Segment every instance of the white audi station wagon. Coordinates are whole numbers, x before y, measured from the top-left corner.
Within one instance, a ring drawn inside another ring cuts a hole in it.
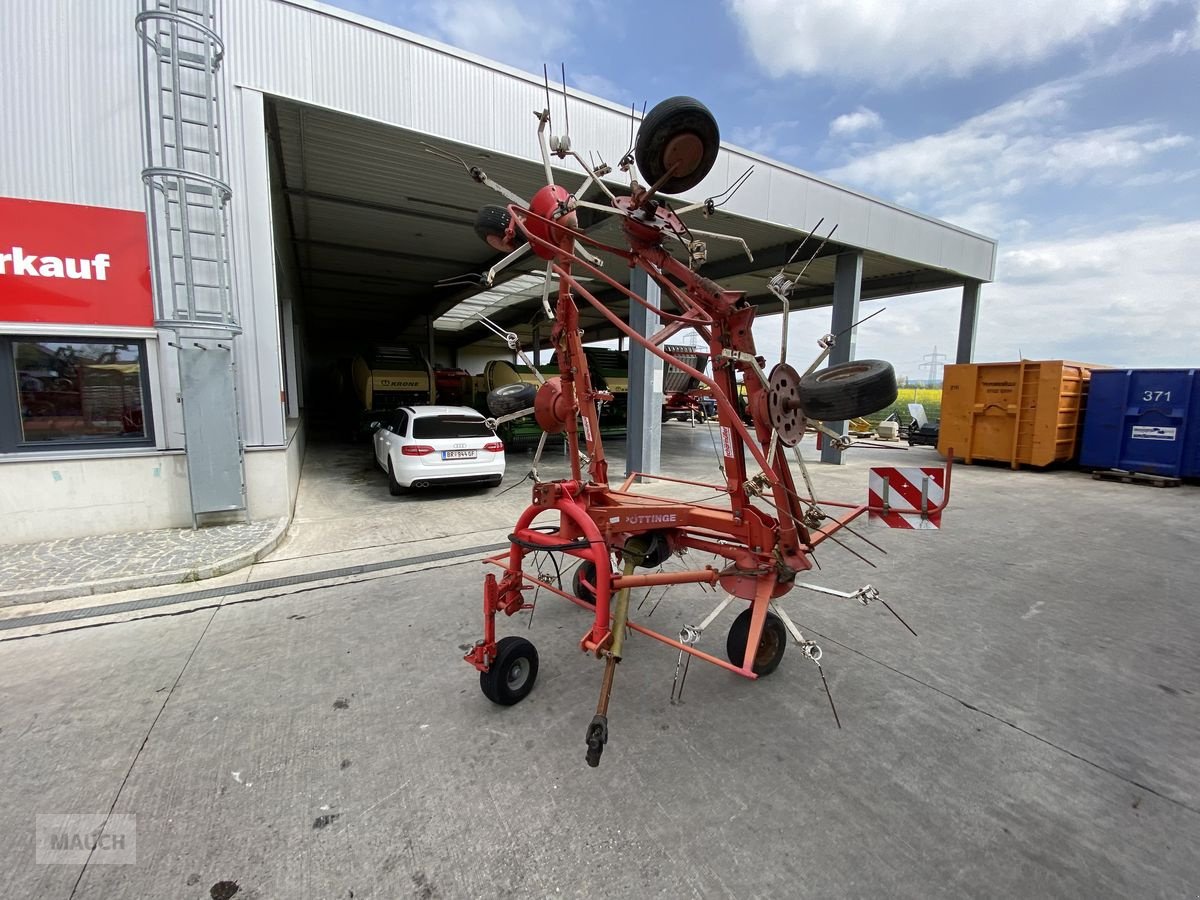
[[[471,408],[447,406],[405,406],[381,415],[373,438],[375,454],[379,466],[388,474],[389,490],[395,496],[407,489],[442,485],[478,483],[494,486],[501,484],[505,469],[504,446],[481,414]]]

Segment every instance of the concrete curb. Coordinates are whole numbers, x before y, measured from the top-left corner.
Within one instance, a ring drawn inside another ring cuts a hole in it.
[[[13,591],[0,591],[0,606],[9,607],[40,604],[48,602],[150,587],[191,583],[231,573],[251,565],[278,547],[287,533],[290,522],[289,517],[281,517],[268,535],[257,544],[239,553],[200,567],[180,569],[92,581]]]

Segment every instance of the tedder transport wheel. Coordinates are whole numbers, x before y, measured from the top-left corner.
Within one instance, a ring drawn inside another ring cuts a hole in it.
[[[524,638],[509,635],[498,642],[496,656],[486,672],[480,672],[481,690],[488,699],[499,705],[509,706],[518,703],[531,692],[538,674],[538,655],[533,644]]]
[[[798,402],[806,417],[823,421],[842,421],[872,414],[894,403],[898,395],[895,373],[891,364],[882,360],[854,360],[844,363],[836,364],[800,378]]]
[[[496,388],[487,394],[487,407],[493,416],[498,417],[527,409],[532,408],[537,392],[536,386],[524,383],[513,383]]]
[[[593,589],[585,584],[584,580],[594,586],[597,573],[595,564],[590,561],[584,561],[576,568],[573,580],[573,591],[576,597],[593,605],[595,604],[595,595]]]
[[[770,675],[780,664],[787,646],[787,631],[781,619],[776,615],[768,611],[765,618],[763,630],[752,669],[755,674],[762,676]],[[730,662],[738,666],[743,665],[750,628],[752,609],[745,609],[734,621],[727,635],[727,654]]]
[[[489,236],[504,238],[511,222],[511,215],[505,207],[493,205],[483,206],[478,212],[474,226],[475,234],[486,243]],[[518,229],[515,233],[516,244],[524,243],[524,234]]]
[[[701,182],[715,164],[720,144],[719,129],[716,120],[704,104],[690,97],[678,96],[661,101],[643,119],[636,142],[635,157],[638,169],[649,187],[657,183],[674,167],[674,173],[658,188],[663,194],[675,194],[688,190]]]

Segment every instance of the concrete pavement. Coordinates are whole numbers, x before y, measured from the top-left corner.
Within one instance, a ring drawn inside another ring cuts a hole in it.
[[[1184,525],[1194,514],[1194,488],[1166,491],[1092,481],[1086,475],[962,467],[955,472],[954,498],[941,533],[871,532],[888,553],[872,571],[839,548],[827,547],[811,580],[839,588],[875,583],[921,635],[914,639],[883,610],[794,592],[782,602],[825,651],[825,668],[845,728],[836,729],[813,665],[792,649],[775,675],[752,684],[700,663],[691,667],[684,704],[668,704],[675,655],[635,635],[618,674],[610,720],[612,736],[600,770],[585,767],[583,738],[598,692],[601,666],[574,648],[586,616],[555,597],[502,625],[535,641],[542,660],[538,686],[520,705],[502,710],[485,701],[460,649],[479,636],[480,551],[430,560],[433,548],[481,547],[502,534],[511,494],[491,501],[388,498],[384,484],[363,483],[406,520],[361,527],[349,548],[290,553],[286,544],[227,587],[268,586],[184,603],[96,619],[0,630],[0,800],[11,824],[0,862],[13,896],[68,897],[78,877],[77,897],[208,897],[219,882],[238,882],[238,897],[709,896],[1180,897],[1200,891],[1200,674],[1193,584],[1200,537]],[[109,811],[137,815],[137,864],[46,867],[32,861],[36,813]],[[933,462],[931,452],[869,454],[815,475],[839,499],[864,495],[867,462]],[[682,589],[670,592],[650,622],[666,633],[703,618],[714,598]],[[732,611],[706,632],[702,646],[720,654]],[[680,423],[665,430],[682,447],[703,437]],[[462,514],[477,527],[468,535],[438,536]],[[685,469],[697,476],[712,463],[696,450]],[[384,546],[409,527],[422,540]]]

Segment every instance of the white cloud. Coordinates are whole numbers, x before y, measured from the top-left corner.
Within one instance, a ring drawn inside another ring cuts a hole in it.
[[[390,23],[493,60],[503,61],[529,72],[539,71],[543,63],[559,59],[572,44],[573,34],[569,24],[575,20],[576,0],[560,0],[554,16],[543,16],[539,8],[511,0],[328,0],[336,5],[356,13]]]
[[[1200,259],[1193,250],[1200,239],[1200,219],[1026,245],[1000,253],[996,285],[984,288],[987,298],[979,331],[985,351],[1002,358],[1020,344],[1027,355],[1052,353],[1120,366],[1195,365],[1195,335],[1200,329]]]
[[[621,102],[626,96],[626,91],[612,81],[602,76],[591,74],[574,74],[568,71],[568,81],[574,86],[597,97],[610,101]]]
[[[735,145],[769,157],[783,158],[799,147],[790,139],[801,123],[794,120],[786,120],[777,122],[746,127],[733,127],[728,138]]]
[[[1000,254],[996,283],[983,286],[975,361],[1006,361],[1020,358],[1069,359],[1121,367],[1190,366],[1196,365],[1196,334],[1200,332],[1200,256],[1193,251],[1200,242],[1200,219],[1019,245]],[[887,310],[859,328],[856,351],[857,357],[890,359],[900,374],[920,379],[922,358],[935,348],[954,357],[961,294],[957,289],[891,298],[862,305],[863,316],[885,305]],[[794,316],[789,328],[789,360],[802,365],[816,353],[815,339],[828,330],[830,310],[806,310]],[[759,351],[771,362],[779,357],[780,317],[767,315],[756,322],[755,333]]]
[[[856,134],[863,131],[877,130],[882,127],[883,121],[881,116],[876,112],[864,106],[859,106],[854,112],[841,115],[835,118],[830,124],[829,133],[834,136],[844,136]]]
[[[961,0],[923,0],[914,3],[891,0],[808,0],[802,4],[786,0],[726,0],[758,64],[772,76],[823,74],[889,84],[927,75],[960,75],[979,70],[1015,66],[1041,60],[1063,47],[1077,43],[1179,0],[1012,0],[1006,3],[984,3]]]
[[[1049,83],[971,118],[948,130],[873,150],[825,173],[834,181],[847,182],[949,218],[952,211],[1015,196],[1028,189],[1049,184],[1074,184],[1119,170],[1126,178],[1155,156],[1191,143],[1191,137],[1167,132],[1160,124],[1142,122],[1072,132],[1062,125],[1074,94],[1081,88],[1083,78]]]
[[[565,24],[572,20],[570,3],[559,4],[553,16],[545,16],[539,8],[509,0],[436,0],[422,5],[426,15],[448,43],[493,59],[515,62],[525,69],[532,70],[570,45],[571,29]]]

